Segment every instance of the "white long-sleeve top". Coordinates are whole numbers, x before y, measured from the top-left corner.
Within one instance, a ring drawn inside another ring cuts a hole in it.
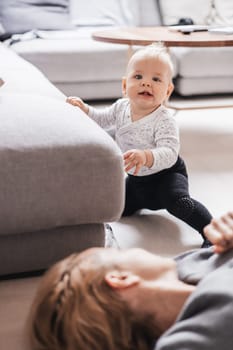
[[[161,106],[150,114],[137,121],[132,121],[130,114],[130,103],[128,98],[124,98],[118,100],[110,106],[102,109],[97,109],[90,106],[88,115],[104,129],[109,129],[114,127],[115,133],[115,140],[123,153],[131,149],[149,149],[152,151],[154,160],[153,165],[149,168],[145,166],[140,169],[138,176],[143,176],[152,174],[171,167],[176,162],[178,155],[180,146],[179,139],[179,133],[177,124],[167,107]],[[134,169],[131,169],[128,173],[133,174]]]

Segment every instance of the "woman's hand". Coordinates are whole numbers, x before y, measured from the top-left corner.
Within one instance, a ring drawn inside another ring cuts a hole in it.
[[[233,211],[232,211],[225,214],[219,218],[215,218],[211,220],[211,223],[207,225],[204,229],[204,233],[207,238],[213,243],[214,247],[216,253],[222,253],[232,248],[233,248]]]
[[[68,96],[70,97],[67,97],[66,102],[73,105],[74,106],[79,107],[84,113],[88,114],[89,110],[89,108],[87,104],[85,104],[81,98],[72,96]]]
[[[133,168],[135,167],[135,169],[133,175],[137,175],[140,169],[144,166],[151,167],[153,163],[153,155],[151,151],[149,150],[145,150],[133,149],[124,153],[123,156],[125,168],[126,173],[127,172]]]

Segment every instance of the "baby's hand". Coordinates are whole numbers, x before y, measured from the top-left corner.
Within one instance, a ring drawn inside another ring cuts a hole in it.
[[[139,171],[146,163],[147,159],[145,151],[136,149],[132,149],[124,153],[123,156],[125,168],[126,173],[127,172],[133,168],[135,167],[135,169],[133,175],[137,175]]]
[[[212,219],[211,223],[204,228],[204,233],[207,238],[213,243],[215,252],[218,253],[222,253],[232,248],[233,248],[233,211],[225,214],[219,218],[217,219]]]
[[[73,106],[77,106],[78,107],[84,112],[87,114],[88,114],[89,110],[89,108],[87,104],[85,104],[81,98],[72,96],[68,96],[70,97],[67,97],[66,102],[73,105]]]

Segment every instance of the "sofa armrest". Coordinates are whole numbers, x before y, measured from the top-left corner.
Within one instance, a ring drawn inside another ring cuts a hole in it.
[[[0,138],[0,155],[1,159],[0,182],[0,204],[2,209],[0,215],[0,234],[4,235],[42,230],[58,227],[82,224],[101,223],[107,221],[113,221],[119,218],[123,209],[124,193],[124,178],[121,152],[110,136],[84,114],[81,110],[56,99],[30,95],[5,95],[0,98],[1,113]]]

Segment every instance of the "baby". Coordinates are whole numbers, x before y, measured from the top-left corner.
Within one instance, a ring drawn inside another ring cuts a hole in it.
[[[204,238],[203,248],[210,245],[203,232],[203,228],[210,223],[212,217],[208,210],[201,203],[190,197],[187,170],[184,162],[179,155],[179,133],[177,124],[170,111],[165,105],[174,88],[172,81],[173,67],[171,57],[162,43],[147,46],[135,52],[129,61],[127,66],[126,75],[122,80],[122,90],[124,98],[119,99],[109,107],[102,109],[97,109],[85,103],[79,97],[68,97],[67,102],[82,109],[88,116],[99,124],[103,129],[115,128],[115,140],[122,151],[127,175],[126,184],[125,206],[122,215],[127,216],[134,214],[138,210],[145,208],[152,210],[166,209],[171,214],[187,223],[199,232]]]

